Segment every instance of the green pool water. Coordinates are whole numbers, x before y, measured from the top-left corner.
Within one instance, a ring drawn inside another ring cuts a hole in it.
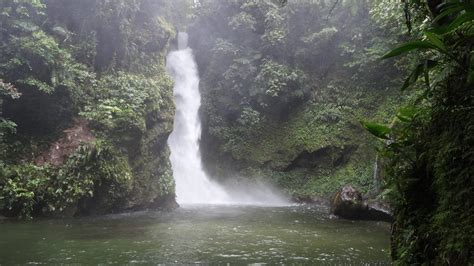
[[[144,212],[88,218],[60,220],[37,220],[30,222],[6,221],[0,222],[0,265],[19,264],[146,264],[222,264],[229,263],[242,264],[263,263],[274,264],[278,263],[291,264],[365,264],[369,263],[380,265],[389,264],[389,224],[380,222],[369,222],[329,219],[326,208],[302,206],[280,207],[220,206],[184,206],[172,212]]]

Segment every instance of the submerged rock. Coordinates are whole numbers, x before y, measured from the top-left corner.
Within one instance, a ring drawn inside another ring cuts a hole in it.
[[[336,193],[331,202],[331,214],[335,215],[341,218],[349,219],[354,220],[367,220],[384,221],[391,222],[393,218],[390,213],[388,206],[380,202],[374,200],[370,201],[364,201],[361,193],[351,186],[344,186],[340,191]]]

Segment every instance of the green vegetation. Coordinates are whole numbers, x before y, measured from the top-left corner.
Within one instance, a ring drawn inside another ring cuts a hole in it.
[[[92,212],[88,207],[98,206],[99,204],[86,206],[84,201],[88,198],[92,198],[96,201],[100,201],[101,208],[112,208],[120,196],[130,190],[132,173],[125,160],[119,154],[115,154],[112,148],[101,143],[97,143],[93,146],[79,146],[75,153],[71,154],[66,163],[59,169],[49,166],[38,166],[28,163],[20,165],[2,165],[2,175],[6,181],[3,185],[0,195],[5,213],[10,216],[31,217],[31,215],[48,214],[64,214],[65,210],[71,215],[78,211],[85,213]]]
[[[406,9],[409,24],[413,30],[414,40],[407,42],[387,53],[384,57],[388,58],[412,51],[417,51],[419,62],[415,64],[413,72],[408,76],[402,87],[415,97],[399,110],[394,122],[390,127],[377,124],[365,124],[370,132],[381,139],[388,140],[381,152],[385,157],[386,187],[395,211],[395,221],[392,236],[392,257],[399,265],[416,264],[427,264],[466,265],[474,261],[474,210],[472,201],[474,164],[474,89],[474,60],[473,53],[474,3],[470,1],[451,1],[439,6],[432,6],[430,14],[419,1],[408,1]],[[429,17],[429,21],[421,23],[416,18]]]
[[[230,171],[242,176],[267,177],[295,196],[330,195],[343,184],[352,183],[366,193],[373,189],[374,147],[381,151],[381,182],[384,190],[379,197],[390,200],[395,213],[392,253],[394,260],[401,265],[425,263],[438,264],[465,265],[473,261],[474,209],[472,205],[473,141],[473,46],[472,38],[474,5],[471,1],[375,1],[281,1],[235,0],[225,2],[205,1],[198,11],[191,38],[197,51],[196,56],[203,79],[201,86],[204,96],[203,117],[205,121],[203,140],[209,171],[224,178]],[[377,144],[362,131],[358,121],[376,121],[384,124],[364,122],[363,126],[382,141]],[[417,51],[408,56],[392,58],[410,51]],[[406,80],[398,78],[406,74]]]
[[[398,97],[398,79],[406,68],[403,61],[387,62],[379,60],[384,52],[395,44],[403,32],[403,16],[387,15],[386,10],[400,11],[397,4],[374,1],[290,1],[283,7],[278,6],[276,1],[238,0],[232,1],[203,1],[197,12],[195,23],[190,28],[191,40],[202,77],[203,108],[202,115],[204,120],[203,147],[209,170],[216,176],[227,176],[232,171],[244,176],[266,177],[294,196],[328,196],[345,184],[352,183],[367,193],[373,188],[373,170],[375,159],[374,142],[357,122],[366,118],[387,121],[399,102],[404,101]]]
[[[165,57],[176,34],[172,24],[182,28],[190,6],[190,1],[151,1],[143,0],[125,1],[21,0],[5,1],[0,1],[0,149],[0,213],[7,216],[68,215],[98,214],[165,204],[167,200],[174,200],[174,187],[166,142],[171,129],[174,112],[171,81],[164,68]]]
[[[389,201],[394,211],[392,238],[392,256],[395,263],[401,265],[466,265],[474,261],[474,209],[472,204],[474,163],[474,4],[472,0],[330,0],[308,1],[263,0],[0,0],[0,217],[70,216],[93,215],[133,210],[174,206],[175,194],[167,140],[173,126],[174,109],[172,82],[165,69],[165,59],[174,44],[178,30],[187,30],[201,76],[203,134],[201,143],[207,171],[219,179],[262,178],[296,198],[328,197],[344,185],[352,184],[365,195]],[[374,174],[374,164],[383,171]]]

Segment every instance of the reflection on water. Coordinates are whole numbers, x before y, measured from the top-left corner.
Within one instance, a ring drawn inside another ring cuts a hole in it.
[[[341,263],[389,263],[389,225],[385,223],[369,222],[359,222],[328,219],[326,208],[298,206],[273,208],[241,206],[200,206],[195,205],[183,207],[173,212],[147,212],[100,217],[65,220],[46,220],[30,222],[15,223],[7,222],[0,223],[0,264],[50,263],[81,263],[86,264],[109,263],[270,263],[320,263],[324,262]]]

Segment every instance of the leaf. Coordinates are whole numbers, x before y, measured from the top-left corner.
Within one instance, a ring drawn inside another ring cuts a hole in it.
[[[404,83],[401,88],[401,91],[403,91],[407,89],[411,84],[415,83],[419,76],[422,70],[423,66],[423,64],[418,64],[413,71],[406,79]]]
[[[401,108],[396,115],[399,120],[403,122],[407,122],[408,123],[412,121],[417,112],[417,109],[413,107],[409,106],[407,107]]]
[[[417,49],[437,49],[437,47],[430,42],[426,41],[411,41],[413,42],[408,42],[390,51],[384,55],[383,54],[382,59],[385,59],[397,56],[404,53]]]
[[[387,127],[387,126],[375,123],[366,122],[362,121],[361,123],[363,127],[373,135],[381,139],[389,139],[389,133],[391,132],[391,128]]]
[[[425,35],[429,41],[431,43],[439,49],[437,50],[439,50],[445,53],[446,51],[446,47],[443,42],[442,37],[439,36],[432,32],[425,32]]]
[[[429,60],[425,60],[425,62],[423,63],[418,64],[413,71],[407,78],[401,88],[401,92],[405,90],[411,85],[417,81],[419,77],[422,73],[425,73],[425,82],[426,80],[426,75],[428,71],[432,69],[438,65],[438,61]]]
[[[463,4],[459,3],[455,3],[457,4],[450,4],[446,6],[442,9],[442,11],[433,21],[434,23],[438,22],[442,19],[455,13],[456,13],[460,12],[466,8]]]
[[[431,31],[438,34],[443,35],[450,33],[457,30],[459,26],[467,22],[472,21],[474,20],[474,12],[470,11],[460,15],[452,22],[448,26],[438,29]]]
[[[44,82],[34,78],[30,77],[24,80],[18,80],[18,82],[34,87],[35,87],[40,91],[45,93],[50,94],[54,92],[55,88]]]

